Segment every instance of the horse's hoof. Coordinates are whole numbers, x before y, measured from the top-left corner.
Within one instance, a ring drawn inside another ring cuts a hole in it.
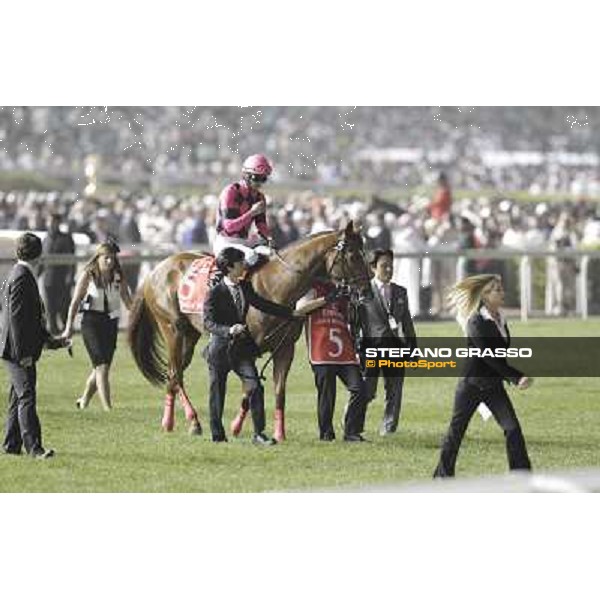
[[[190,436],[191,435],[201,436],[202,434],[202,428],[200,422],[195,422],[190,425],[190,427],[188,432]]]

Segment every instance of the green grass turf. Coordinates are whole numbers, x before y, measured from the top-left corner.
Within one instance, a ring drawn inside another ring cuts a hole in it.
[[[456,378],[407,378],[399,432],[394,437],[380,438],[376,434],[382,411],[382,384],[378,398],[369,408],[366,434],[370,444],[319,443],[316,439],[316,409],[315,390],[303,340],[297,345],[298,351],[288,384],[287,416],[288,442],[268,449],[251,446],[249,421],[240,439],[216,445],[208,441],[206,365],[197,351],[187,379],[191,397],[201,416],[205,430],[204,437],[189,437],[181,409],[177,408],[175,432],[168,434],[160,432],[163,391],[148,385],[136,369],[125,342],[121,336],[112,375],[115,409],[104,414],[96,397],[86,411],[76,411],[74,401],[80,394],[89,366],[80,337],[75,339],[75,359],[62,352],[46,353],[39,364],[38,405],[46,446],[56,448],[57,456],[51,461],[35,461],[26,457],[0,456],[0,492],[228,492],[308,489],[429,479],[437,459],[439,443],[449,420]],[[534,469],[544,469],[595,466],[600,465],[600,380],[589,378],[578,379],[540,378],[528,392],[511,392],[527,440]],[[507,466],[502,432],[492,420],[485,423],[476,415],[471,424],[459,456],[457,475],[473,476],[506,472]],[[538,320],[523,324],[513,321],[513,335],[552,336],[600,336],[600,319],[586,320]],[[417,323],[419,336],[450,336],[460,334],[455,323]],[[240,394],[236,377],[231,377],[224,421],[227,425],[238,407]],[[339,432],[339,421],[347,394],[339,385],[335,424]],[[272,387],[267,381],[266,403],[270,429],[273,405]],[[4,368],[0,372],[3,390],[8,386]]]

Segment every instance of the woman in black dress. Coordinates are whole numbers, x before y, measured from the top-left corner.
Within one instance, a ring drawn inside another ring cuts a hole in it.
[[[98,391],[104,409],[109,411],[112,407],[109,379],[110,369],[116,347],[121,300],[129,310],[131,303],[131,295],[117,256],[120,248],[111,241],[98,246],[92,259],[87,263],[77,283],[69,309],[66,326],[62,337],[71,339],[74,320],[77,312],[82,312],[81,330],[84,343],[92,363],[92,370],[86,382],[83,394],[76,402],[78,409],[85,409],[94,395]]]
[[[523,391],[531,385],[532,379],[510,366],[504,358],[472,357],[467,359],[464,374],[457,386],[450,425],[444,440],[439,461],[433,477],[453,477],[455,473],[455,464],[462,440],[471,418],[480,403],[485,403],[504,432],[509,465],[510,469],[530,470],[531,466],[521,428],[513,406],[503,384],[504,379]],[[500,276],[493,274],[469,276],[451,288],[448,298],[457,313],[457,319],[465,331],[469,348],[508,348],[510,344],[510,334],[504,317],[500,309],[504,301],[504,291]]]

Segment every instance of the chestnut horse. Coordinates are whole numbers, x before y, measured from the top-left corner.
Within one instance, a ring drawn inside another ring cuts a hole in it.
[[[167,389],[162,424],[164,431],[172,431],[174,426],[174,399],[178,394],[192,433],[201,434],[202,430],[198,416],[185,390],[183,373],[191,361],[194,349],[203,330],[200,314],[181,314],[177,294],[180,281],[191,263],[202,255],[195,253],[180,253],[164,260],[148,275],[136,297],[130,316],[128,331],[129,344],[138,367],[147,380],[155,385],[165,384]],[[363,248],[362,238],[350,222],[345,229],[311,235],[292,244],[270,258],[269,262],[250,275],[253,286],[257,293],[273,301],[292,307],[310,288],[315,278],[321,277],[359,291],[369,288],[369,269]],[[294,345],[301,333],[303,322],[297,319],[286,321],[250,307],[247,317],[248,330],[261,352],[273,352],[273,377],[275,393],[275,416],[274,437],[279,441],[285,440],[285,424],[284,420],[286,380],[294,357]],[[239,434],[248,406],[242,401],[242,407],[232,426],[233,435]]]

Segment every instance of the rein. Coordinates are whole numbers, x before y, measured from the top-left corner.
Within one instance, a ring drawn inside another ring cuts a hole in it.
[[[361,276],[351,277],[347,277],[347,265],[345,260],[343,260],[347,246],[346,239],[338,240],[334,248],[336,253],[326,273],[326,278],[331,279],[331,274],[336,262],[341,258],[342,262],[341,268],[342,272],[342,277],[341,279],[342,285],[350,285],[361,280]],[[262,382],[266,380],[264,373],[269,364],[271,363],[275,355],[282,346],[291,331],[291,327],[297,319],[293,317],[288,320],[282,322],[267,336],[263,342],[272,338],[286,327],[287,330],[273,349],[260,371],[259,378]],[[278,252],[274,251],[275,255],[278,259],[287,269],[299,274],[304,274],[304,271],[296,268],[288,264]],[[364,259],[364,253],[361,249],[361,253]]]
[[[275,355],[280,348],[286,340],[291,330],[290,325],[293,325],[296,319],[294,317],[281,323],[264,339],[268,339],[273,336],[277,333],[283,328],[287,328],[287,330],[275,347],[270,353],[269,357],[262,367],[258,378],[262,381],[266,380],[264,373],[267,367],[272,361]]]
[[[304,272],[285,261],[285,260],[280,254],[277,250],[273,249],[273,252],[276,258],[289,270],[297,274],[303,274]]]

